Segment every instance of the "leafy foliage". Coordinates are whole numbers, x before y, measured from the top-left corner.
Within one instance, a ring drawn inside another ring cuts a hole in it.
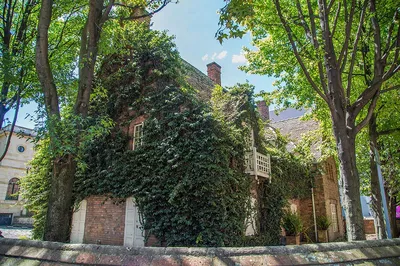
[[[47,138],[40,141],[40,143],[35,146],[35,155],[33,159],[30,163],[30,169],[27,175],[20,180],[20,186],[21,188],[20,193],[22,197],[27,200],[25,205],[31,213],[33,211],[34,227],[32,237],[34,239],[42,239],[44,232],[44,226],[46,217],[48,200],[50,187],[50,178],[52,172],[50,150],[49,145],[50,147],[49,139]]]
[[[288,199],[305,197],[309,194],[312,177],[316,172],[312,158],[299,154],[295,155],[288,152],[286,148],[287,142],[276,130],[268,126],[260,118],[258,113],[255,108],[254,95],[254,87],[249,84],[238,84],[232,87],[224,89],[220,87],[216,88],[213,93],[213,107],[215,116],[221,121],[229,126],[232,134],[236,134],[236,140],[244,138],[250,134],[250,124],[254,134],[254,139],[257,150],[264,154],[269,154],[271,157],[271,171],[272,181],[261,180],[258,186],[258,192],[260,227],[260,236],[250,237],[245,237],[243,241],[242,245],[278,245],[280,237],[281,223],[285,208]]]
[[[320,230],[328,230],[330,225],[332,224],[332,223],[328,217],[324,216],[318,216],[316,219],[317,228]]]
[[[159,239],[160,244],[171,245],[214,246],[234,245],[241,239],[244,229],[245,211],[249,193],[249,179],[243,172],[243,145],[231,145],[238,142],[230,133],[229,129],[214,118],[209,107],[199,101],[190,88],[186,89],[185,84],[177,84],[182,80],[179,57],[170,39],[166,34],[141,28],[132,35],[133,48],[125,55],[114,55],[103,65],[101,73],[102,86],[108,91],[108,97],[104,103],[93,103],[93,110],[98,110],[99,106],[107,106],[106,112],[117,121],[117,125],[111,134],[102,136],[89,143],[79,171],[75,187],[78,200],[90,195],[108,195],[115,198],[125,198],[133,195],[143,218],[143,225],[148,235],[153,234]],[[144,129],[143,145],[133,150],[127,149],[129,137],[123,129],[133,119],[143,114],[147,114]],[[135,111],[129,113],[128,107]],[[240,163],[232,165],[233,160]]]
[[[301,218],[299,214],[289,211],[288,211],[284,213],[282,225],[285,230],[287,236],[288,235],[297,235],[302,232],[303,228],[303,224]]]

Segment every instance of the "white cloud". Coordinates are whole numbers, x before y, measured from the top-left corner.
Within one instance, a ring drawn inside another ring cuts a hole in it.
[[[226,57],[228,53],[225,49],[224,51],[220,52],[217,56],[217,59],[222,59]]]
[[[229,53],[225,50],[219,53],[214,52],[211,57],[209,54],[204,55],[202,58],[203,62],[204,61],[210,60],[209,59],[213,61],[217,59],[222,60],[220,59],[224,59],[227,55]]]
[[[210,55],[206,54],[202,57],[202,61],[207,61],[209,58],[209,56]]]
[[[232,58],[232,63],[239,64],[244,64],[248,62],[246,58],[245,59],[245,55],[241,52],[240,55],[233,55]]]

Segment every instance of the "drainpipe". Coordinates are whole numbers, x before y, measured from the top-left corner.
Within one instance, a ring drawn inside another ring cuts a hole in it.
[[[314,221],[315,237],[317,243],[318,239],[318,234],[316,220],[316,215],[315,204],[314,195],[314,191],[313,187],[311,187],[312,199],[313,216]]]
[[[392,239],[391,228],[388,212],[386,197],[386,194],[384,189],[382,173],[380,165],[380,162],[378,150],[375,147],[375,155],[377,168],[379,181],[380,188],[382,200],[382,203],[384,211],[385,222],[387,233],[387,237],[388,239]]]

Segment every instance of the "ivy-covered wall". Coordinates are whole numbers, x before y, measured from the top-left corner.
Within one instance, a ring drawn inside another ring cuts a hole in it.
[[[76,191],[77,201],[91,195],[108,195],[116,200],[134,196],[139,209],[147,236],[154,234],[162,245],[209,246],[231,246],[239,244],[243,236],[249,190],[249,177],[243,173],[243,144],[231,133],[230,126],[219,122],[209,106],[198,99],[195,89],[184,82],[185,72],[174,46],[164,33],[143,30],[137,33],[130,52],[122,56],[118,55],[110,56],[102,66],[99,83],[100,89],[107,92],[106,96],[93,103],[92,112],[112,117],[116,123],[115,128],[108,134],[94,140],[87,144],[76,182]],[[130,123],[145,113],[143,145],[131,151],[128,144],[131,137],[126,130]]]
[[[198,89],[192,87],[184,80],[187,74],[171,37],[162,32],[152,31],[145,26],[139,26],[119,33],[121,50],[103,56],[97,76],[95,92],[92,98],[89,120],[108,128],[93,138],[84,139],[79,158],[74,194],[76,202],[93,195],[106,195],[117,202],[131,196],[135,198],[146,234],[156,236],[161,245],[176,246],[230,246],[278,244],[282,211],[288,198],[301,195],[302,184],[309,185],[308,163],[285,151],[285,140],[280,137],[272,142],[265,139],[265,124],[259,117],[254,104],[254,88],[248,84],[239,84],[230,88],[215,87],[211,104],[200,100]],[[244,173],[244,151],[250,128],[254,131],[257,150],[265,154],[272,154],[272,183],[262,179],[257,185],[260,236],[244,237],[245,223],[250,211],[250,186],[253,178]],[[49,158],[45,142],[41,142],[42,152],[37,154],[32,171],[26,179],[26,196],[36,217],[35,238],[41,238],[48,190]],[[132,151],[129,143],[133,138],[128,129],[132,122],[145,114],[143,145]]]

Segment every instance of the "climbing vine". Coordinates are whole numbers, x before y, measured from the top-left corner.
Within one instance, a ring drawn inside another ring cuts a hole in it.
[[[112,132],[88,143],[77,177],[75,187],[77,201],[91,195],[108,195],[116,200],[133,196],[143,218],[143,225],[147,235],[155,235],[162,245],[209,246],[237,245],[242,238],[246,215],[245,209],[249,195],[249,179],[243,172],[243,143],[235,139],[228,126],[219,122],[214,116],[210,107],[199,100],[193,89],[183,82],[184,70],[181,66],[179,57],[169,38],[163,33],[143,30],[136,33],[135,42],[131,42],[132,49],[124,55],[110,55],[101,70],[99,85],[107,90],[107,97],[102,97],[102,102],[93,103],[93,111],[100,112],[105,110],[116,122],[116,126]],[[132,151],[128,146],[130,136],[124,130],[132,120],[145,113],[143,145]]]
[[[278,245],[281,232],[281,221],[284,214],[284,209],[287,205],[289,199],[306,197],[310,190],[312,177],[315,173],[315,167],[311,157],[301,154],[293,154],[287,151],[287,141],[277,130],[273,129],[268,125],[268,121],[262,121],[255,107],[254,94],[254,86],[247,84],[238,84],[232,87],[224,89],[218,86],[214,91],[213,96],[213,108],[216,115],[223,123],[228,124],[231,131],[236,133],[236,139],[244,138],[250,134],[250,129],[254,131],[254,143],[258,152],[271,155],[271,182],[262,179],[258,180],[257,190],[259,207],[259,236],[244,237],[241,245]]]
[[[106,130],[96,130],[92,137],[84,138],[79,157],[74,193],[76,203],[91,195],[105,195],[117,201],[133,196],[138,207],[146,234],[156,236],[160,245],[177,246],[225,246],[278,244],[282,211],[288,198],[301,196],[302,183],[308,186],[308,163],[286,152],[284,139],[278,135],[273,141],[266,137],[265,125],[255,109],[254,88],[248,84],[239,84],[229,88],[215,87],[211,102],[205,102],[199,99],[195,88],[191,88],[185,81],[185,70],[172,39],[165,32],[151,31],[143,25],[116,33],[120,47],[111,53],[102,55],[90,108],[90,121],[97,125],[103,125]],[[250,187],[253,181],[250,176],[244,173],[244,158],[250,130],[254,131],[254,139],[258,152],[271,155],[272,183],[262,179],[258,187],[260,218],[260,237],[244,237],[245,223],[250,211]],[[44,140],[40,144],[38,153],[33,162],[30,177],[26,179],[27,197],[30,201],[31,210],[35,211],[35,238],[41,237],[48,193],[48,176],[51,170],[48,143]],[[129,145],[132,139],[128,129],[133,120],[145,116],[143,144],[133,150]]]

